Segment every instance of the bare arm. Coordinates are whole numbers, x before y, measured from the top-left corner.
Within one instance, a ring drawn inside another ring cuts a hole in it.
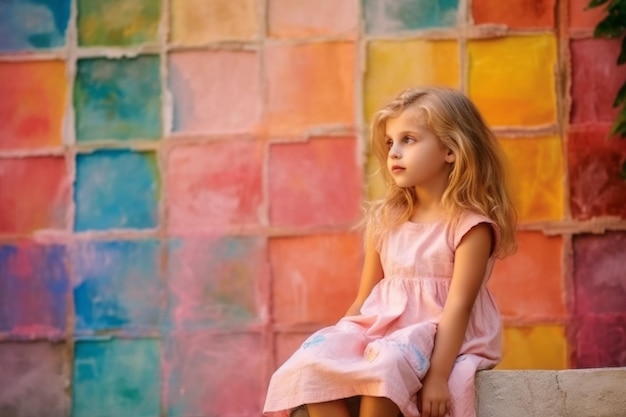
[[[421,396],[422,413],[424,417],[443,417],[449,410],[449,392],[447,384],[448,379],[463,342],[472,309],[476,298],[481,287],[489,258],[493,239],[491,226],[487,224],[479,224],[473,228],[464,236],[455,253],[454,270],[450,289],[436,334],[430,368],[424,380]]]
[[[365,243],[365,254],[359,289],[355,300],[346,313],[346,316],[359,314],[361,307],[373,288],[383,277],[383,271],[379,254],[376,249],[372,238],[368,238]]]

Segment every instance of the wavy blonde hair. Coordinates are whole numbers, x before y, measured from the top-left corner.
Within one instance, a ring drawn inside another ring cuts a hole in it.
[[[402,188],[397,185],[386,168],[389,149],[386,138],[386,122],[409,108],[421,111],[425,125],[455,156],[447,187],[442,197],[442,204],[448,222],[455,223],[463,211],[468,210],[484,215],[496,223],[499,233],[499,245],[493,250],[496,256],[503,257],[516,251],[515,230],[517,214],[508,191],[503,154],[499,143],[474,104],[462,93],[448,88],[433,87],[405,90],[374,115],[370,134],[371,148],[380,165],[380,170],[388,191],[383,199],[372,202],[368,207],[364,221],[368,226],[368,235],[378,240],[386,232],[409,220],[418,201],[414,187]]]

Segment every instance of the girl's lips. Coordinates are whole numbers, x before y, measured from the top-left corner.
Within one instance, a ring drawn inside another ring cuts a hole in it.
[[[391,167],[391,172],[394,173],[400,172],[406,169],[400,166],[395,165]]]

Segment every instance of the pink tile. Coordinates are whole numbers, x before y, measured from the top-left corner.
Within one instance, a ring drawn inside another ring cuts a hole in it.
[[[251,140],[231,140],[206,143],[201,145],[179,146],[172,148],[167,157],[168,168],[166,172],[168,227],[170,234],[209,234],[220,233],[233,227],[255,225],[259,224],[259,210],[262,200],[262,167],[265,144]]]
[[[608,137],[609,126],[590,126],[571,128],[567,148],[570,194],[570,204],[572,216],[577,219],[587,219],[599,216],[619,216],[626,219],[626,182],[622,179],[620,174],[621,168],[626,160],[626,141],[615,137]]]
[[[320,42],[316,43],[286,44],[274,44],[267,47],[265,57],[268,86],[268,110],[267,119],[269,132],[273,135],[301,135],[312,128],[330,126],[352,127],[354,123],[354,87],[356,46],[354,42]]]
[[[574,346],[573,353],[574,367],[581,368],[620,367],[626,366],[626,314],[620,314],[616,315],[592,315],[584,317],[576,325],[572,345]]]
[[[173,98],[174,110],[174,131],[185,133],[231,133],[255,131],[258,127],[261,111],[260,69],[259,58],[257,52],[241,51],[185,51],[172,53],[170,57],[169,82]]]
[[[362,170],[357,161],[357,145],[355,137],[318,137],[303,143],[273,144],[270,148],[269,163],[270,220],[273,225],[286,226],[303,226],[330,225],[356,222],[361,214],[362,182]]]
[[[362,263],[362,242],[357,234],[329,234],[311,236],[275,238],[269,240],[269,258],[273,276],[272,283],[273,317],[276,324],[297,324],[302,323],[331,324],[343,316],[356,296]]]
[[[261,416],[266,386],[266,373],[269,355],[264,351],[262,335],[252,333],[193,333],[176,335],[165,342],[164,370],[165,394],[169,416]]]
[[[620,51],[620,40],[616,39],[611,40],[603,39],[582,39],[571,41],[572,76],[571,91],[572,101],[571,120],[572,124],[580,124],[594,122],[613,122],[618,112],[617,108],[611,107],[617,93],[626,78],[626,66],[618,66],[616,62]]]
[[[268,0],[268,26],[269,36],[277,38],[298,38],[316,36],[356,35],[358,24],[358,0],[301,0],[297,2],[290,0]]]
[[[169,270],[168,286],[171,292],[171,319],[175,329],[220,328],[252,324],[262,324],[267,321],[269,270],[267,260],[266,240],[258,237],[230,237],[176,239],[170,241],[168,266]]]
[[[275,340],[276,347],[275,348],[275,368],[277,368],[283,364],[302,344],[311,334],[313,332],[301,332],[295,333],[289,332],[291,333],[280,333],[276,335]]]
[[[626,258],[623,251],[626,246],[626,232],[608,232],[602,235],[576,235],[573,240],[574,256],[574,302],[575,314],[582,316],[593,314],[609,313],[626,314]]]

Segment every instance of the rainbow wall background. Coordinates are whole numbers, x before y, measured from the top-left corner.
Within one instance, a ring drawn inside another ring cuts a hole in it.
[[[626,366],[626,185],[618,173],[626,157],[626,141],[606,138],[616,112],[610,106],[626,72],[615,65],[620,41],[591,38],[600,11],[584,12],[586,0],[362,0],[178,0],[164,1],[13,0],[0,2],[0,395],[0,414],[4,417],[118,416],[225,417],[259,416],[269,375],[313,330],[338,320],[353,299],[361,269],[361,236],[352,227],[360,217],[362,201],[382,193],[366,148],[367,124],[375,108],[408,85],[442,84],[462,89],[478,104],[510,156],[521,217],[518,254],[497,266],[491,285],[505,318],[505,356],[501,369]]]

